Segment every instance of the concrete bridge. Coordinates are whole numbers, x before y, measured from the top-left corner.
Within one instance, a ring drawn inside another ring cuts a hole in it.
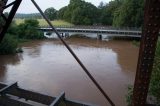
[[[102,36],[106,36],[110,38],[113,37],[120,37],[124,38],[122,37],[135,38],[141,38],[141,31],[139,30],[123,29],[112,29],[100,27],[82,27],[84,28],[80,27],[58,27],[56,28],[58,32],[60,32],[62,36],[70,36],[74,34],[82,34],[89,35],[89,34],[97,37],[98,38],[105,38]],[[38,29],[43,31],[45,34],[50,33],[50,34],[54,33],[51,28],[47,27],[43,27],[45,28],[38,28]]]

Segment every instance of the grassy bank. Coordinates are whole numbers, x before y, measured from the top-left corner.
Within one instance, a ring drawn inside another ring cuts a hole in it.
[[[62,20],[55,20],[50,22],[55,26],[69,26],[67,27],[72,26],[74,25],[72,24]],[[40,26],[48,26],[47,22],[43,19],[37,19],[39,23]],[[26,19],[15,19],[16,24],[18,25],[25,22],[23,21]]]

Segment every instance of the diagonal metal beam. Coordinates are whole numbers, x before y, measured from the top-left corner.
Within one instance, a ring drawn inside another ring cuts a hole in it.
[[[3,13],[4,7],[6,4],[8,0],[0,0],[0,15]]]
[[[151,76],[153,65],[155,53],[158,36],[160,28],[160,0],[146,0],[145,6],[144,23],[142,34],[141,45],[140,44],[139,58],[138,62],[136,75],[134,87],[132,102],[132,106],[146,106],[146,102],[149,86]]]
[[[30,104],[29,104],[15,98],[12,98],[6,95],[7,96],[2,96],[4,97],[0,96],[0,106],[34,106]]]
[[[16,1],[14,1],[9,4],[3,7],[5,9],[15,4]]]
[[[21,5],[22,0],[15,0],[15,2],[12,2],[11,5],[13,5],[13,6],[9,14],[9,16],[8,16],[4,26],[2,27],[2,31],[0,33],[0,42],[1,42],[5,35],[5,34],[7,31],[9,27],[9,26],[11,23],[13,19],[15,14],[16,14],[17,8],[18,10],[20,3]],[[3,11],[2,10],[2,12],[3,12]]]
[[[65,96],[65,92],[62,92],[50,105],[48,106],[57,106],[62,102],[64,102]]]
[[[18,87],[17,83],[18,82],[14,83],[5,87],[1,89],[0,90],[0,95],[4,95],[10,91],[14,91],[12,90],[15,89]]]
[[[7,17],[3,14],[1,14],[2,18],[6,21],[7,21]]]

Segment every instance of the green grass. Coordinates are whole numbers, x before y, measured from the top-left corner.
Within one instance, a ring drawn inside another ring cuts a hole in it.
[[[54,20],[56,21],[51,21],[51,23],[55,26],[73,26],[73,24],[67,22],[62,20]],[[43,19],[38,19],[40,27],[41,26],[47,26],[48,25],[46,21]]]
[[[67,26],[65,27],[73,26],[73,24],[67,22],[62,20],[55,20],[50,22],[55,26]],[[39,24],[41,27],[46,26],[48,26],[47,22],[43,19],[38,19],[39,23]],[[24,19],[15,19],[16,24],[18,25],[22,23],[24,23]]]
[[[20,23],[24,23],[24,19],[16,19],[14,20],[17,25],[22,24]]]

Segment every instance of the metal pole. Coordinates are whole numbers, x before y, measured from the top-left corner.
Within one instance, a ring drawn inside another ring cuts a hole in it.
[[[136,76],[135,81],[133,95],[132,102],[132,106],[146,106],[146,101],[148,93],[149,85],[151,77],[153,66],[154,59],[156,47],[158,36],[160,28],[160,0],[144,0],[146,1],[145,5],[144,20],[144,24],[143,28],[142,35],[141,43],[139,53],[139,60],[138,60]]]
[[[12,19],[13,19],[15,14],[16,14],[16,12],[19,7],[19,5],[20,5],[22,0],[15,0],[15,2],[11,4],[13,5],[13,6],[10,12],[6,22],[2,30],[2,32],[0,32],[0,43],[4,37],[6,32],[7,32],[7,28],[8,30],[10,23],[11,25]]]
[[[34,0],[31,0],[32,2],[41,14],[47,22],[52,29],[57,35],[61,41],[69,51],[79,64],[89,77],[100,91],[106,99],[107,101],[108,99],[108,102],[112,105],[110,106],[115,106],[115,105],[105,92],[102,88],[90,73],[80,60],[69,46],[61,37],[57,30],[56,30],[52,24],[49,20],[45,15],[43,12]]]

